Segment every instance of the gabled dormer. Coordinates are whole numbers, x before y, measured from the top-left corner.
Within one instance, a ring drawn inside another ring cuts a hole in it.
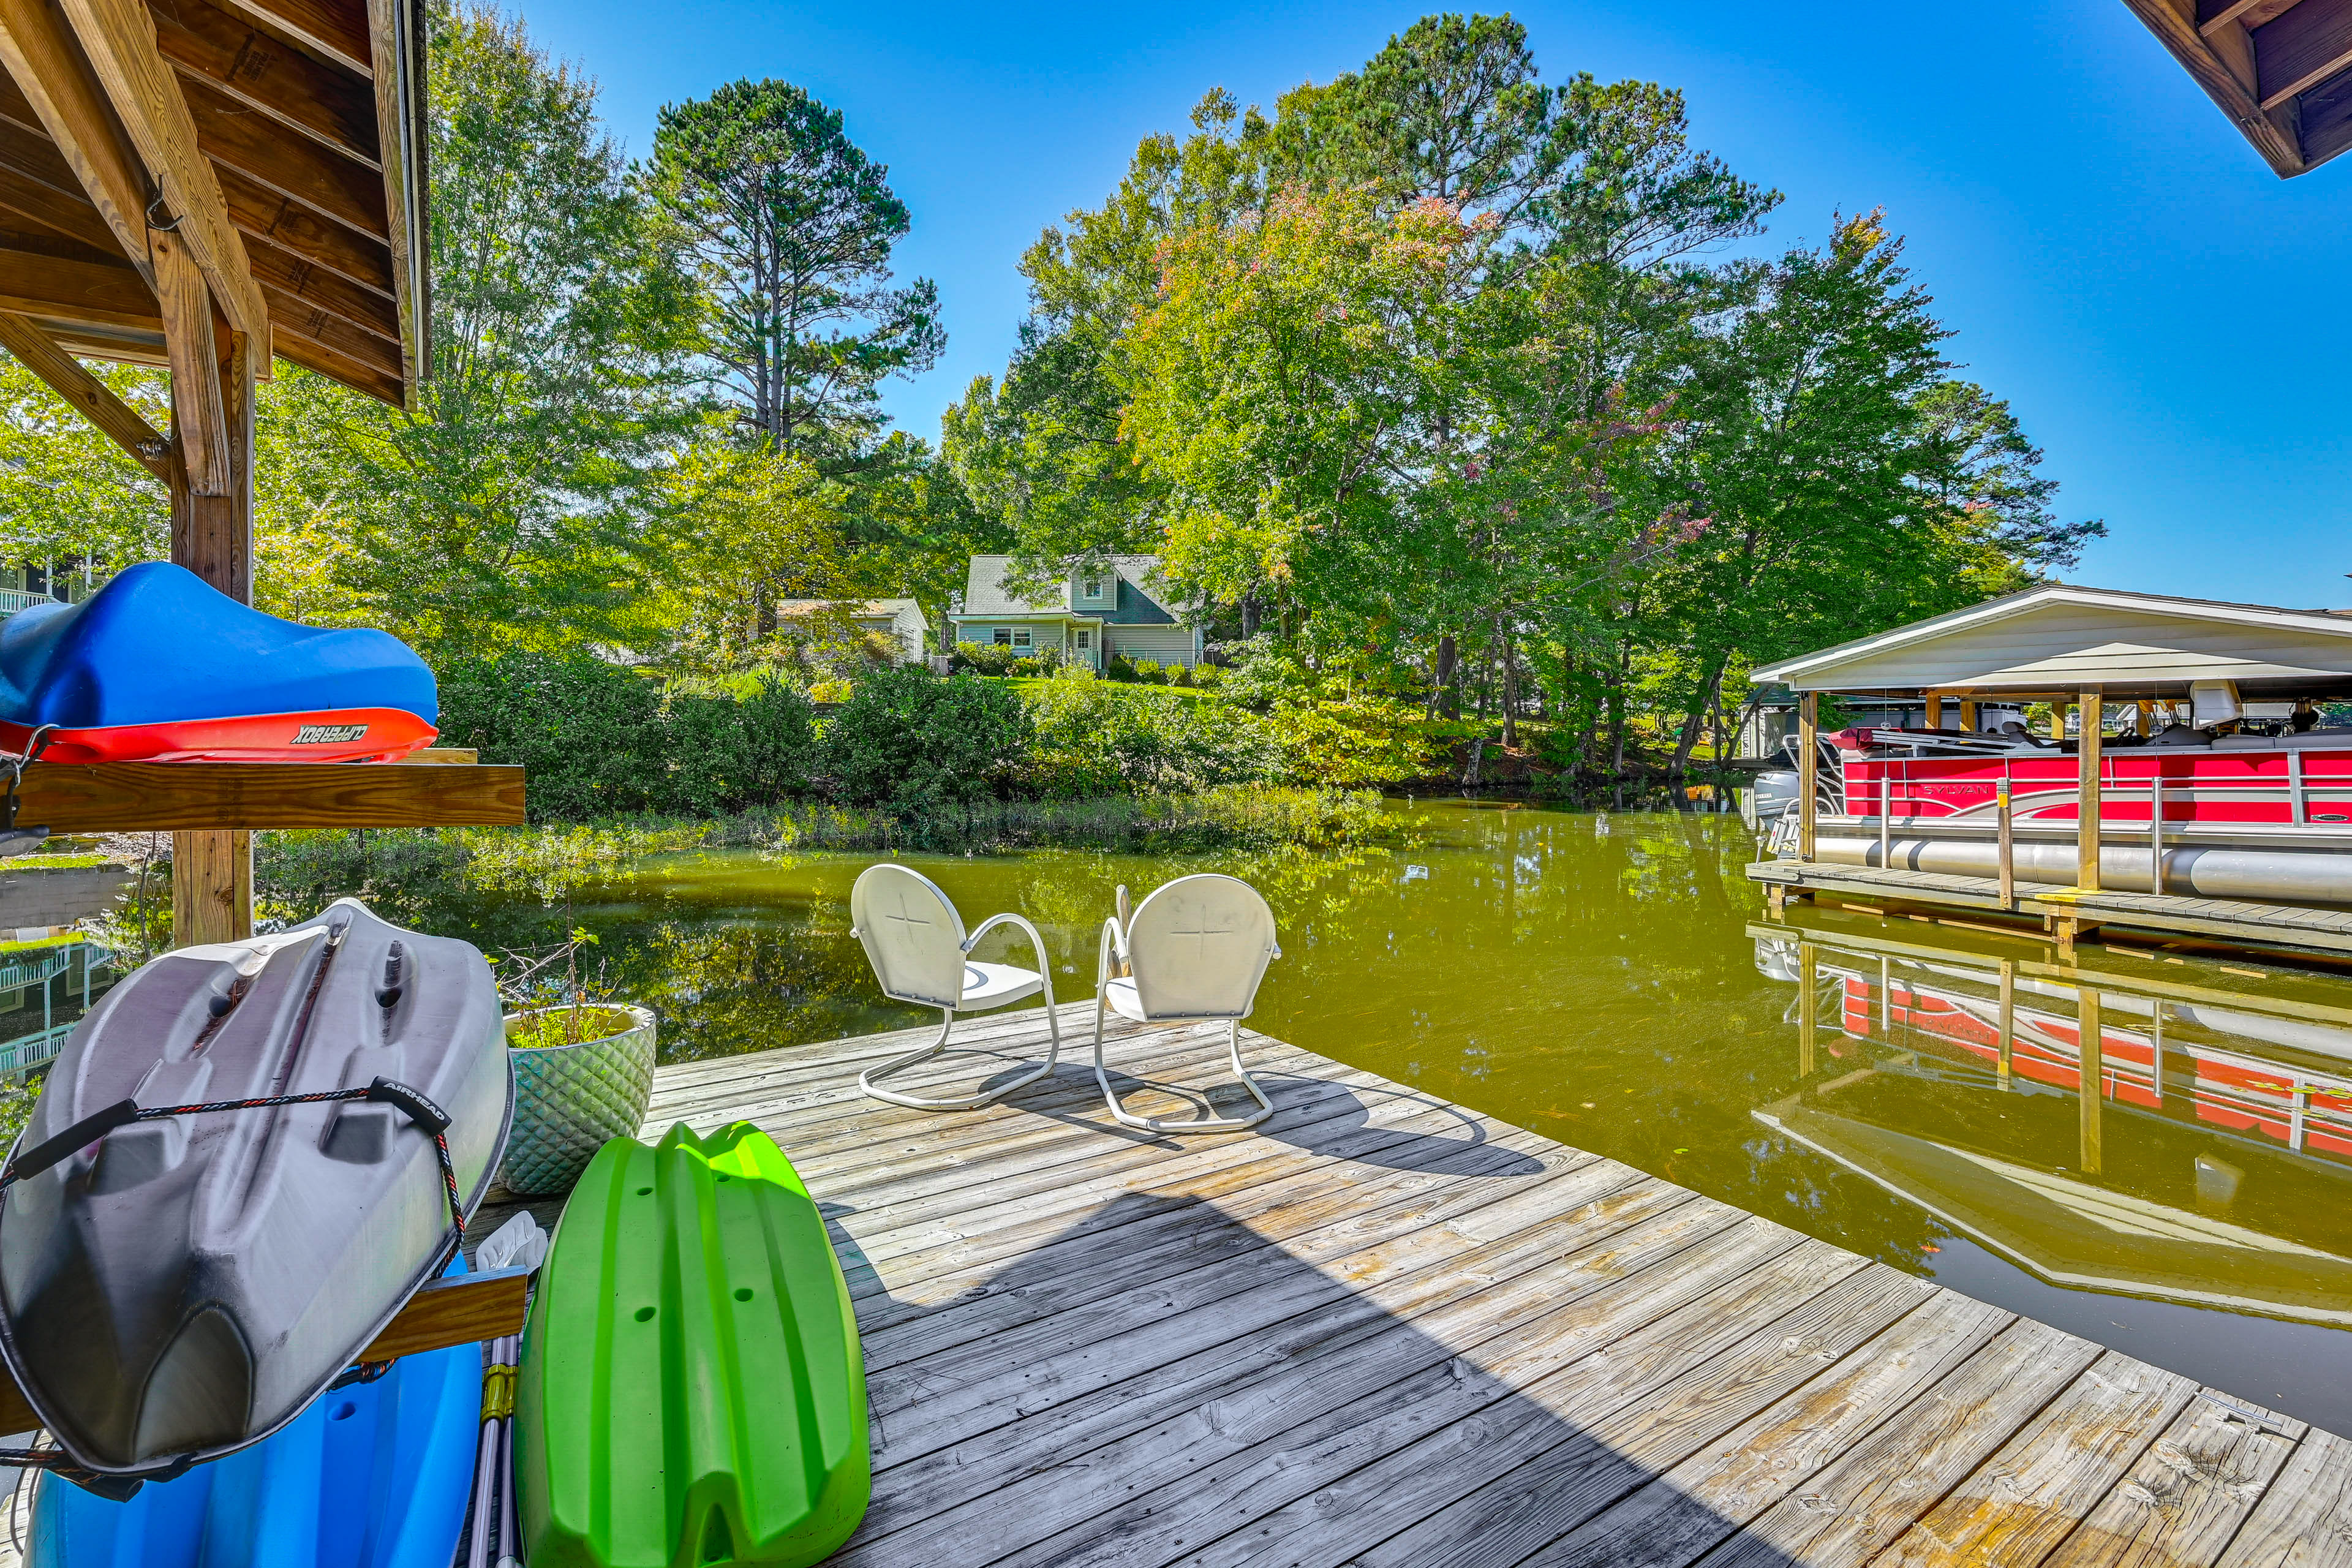
[[[1116,607],[1118,598],[1118,576],[1114,571],[1106,567],[1082,569],[1072,575],[1069,584],[1071,611],[1080,615],[1104,615]]]

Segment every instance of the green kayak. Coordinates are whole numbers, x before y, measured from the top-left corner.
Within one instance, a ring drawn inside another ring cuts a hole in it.
[[[848,1290],[816,1206],[775,1142],[751,1125],[738,1122],[703,1139],[677,1125],[653,1149],[627,1138],[608,1142],[588,1166],[564,1210],[527,1321],[517,1395],[517,1485],[530,1568],[693,1568],[730,1563],[791,1568],[822,1562],[855,1531],[870,1500],[870,1452],[863,1363]]]

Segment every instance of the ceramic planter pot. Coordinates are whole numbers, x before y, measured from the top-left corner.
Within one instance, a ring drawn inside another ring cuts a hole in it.
[[[605,1005],[607,1010],[627,1013],[634,1026],[619,1033],[570,1046],[509,1048],[517,1091],[513,1124],[499,1178],[499,1184],[517,1196],[551,1196],[569,1192],[595,1152],[614,1137],[635,1137],[643,1123],[652,1088],[656,1047],[656,1016],[643,1006]],[[508,1028],[536,1014],[564,1011],[560,1007],[531,1010],[507,1016]]]

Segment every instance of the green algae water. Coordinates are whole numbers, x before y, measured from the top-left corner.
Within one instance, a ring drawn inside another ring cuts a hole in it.
[[[2032,936],[1806,907],[1776,922],[1742,873],[1755,841],[1732,816],[1576,813],[1461,803],[1394,805],[1410,847],[1162,858],[1069,852],[903,858],[941,884],[971,925],[999,910],[1025,913],[1047,938],[1060,1001],[1091,995],[1099,929],[1122,882],[1137,896],[1190,870],[1231,870],[1262,889],[1276,910],[1284,955],[1269,971],[1252,1025],[1268,1034],[1666,1179],[2190,1376],[2241,1398],[2349,1432],[2352,1426],[2352,984],[2326,973],[2176,950],[2084,947],[2074,968]],[[669,857],[573,907],[610,984],[659,1013],[665,1060],[704,1058],[929,1021],[879,996],[848,927],[847,891],[871,855],[728,853]],[[509,906],[477,910],[478,941],[548,940],[559,914]],[[1010,932],[979,956],[1032,963]]]

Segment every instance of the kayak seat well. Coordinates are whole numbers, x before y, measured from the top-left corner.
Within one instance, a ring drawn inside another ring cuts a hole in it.
[[[702,1137],[677,1126],[656,1148],[618,1138],[595,1155],[563,1212],[525,1334],[517,1413],[517,1486],[532,1568],[686,1568],[726,1563],[794,1568],[824,1560],[856,1530],[871,1491],[864,1373],[847,1289],[816,1205],[774,1142],[746,1123]]]

